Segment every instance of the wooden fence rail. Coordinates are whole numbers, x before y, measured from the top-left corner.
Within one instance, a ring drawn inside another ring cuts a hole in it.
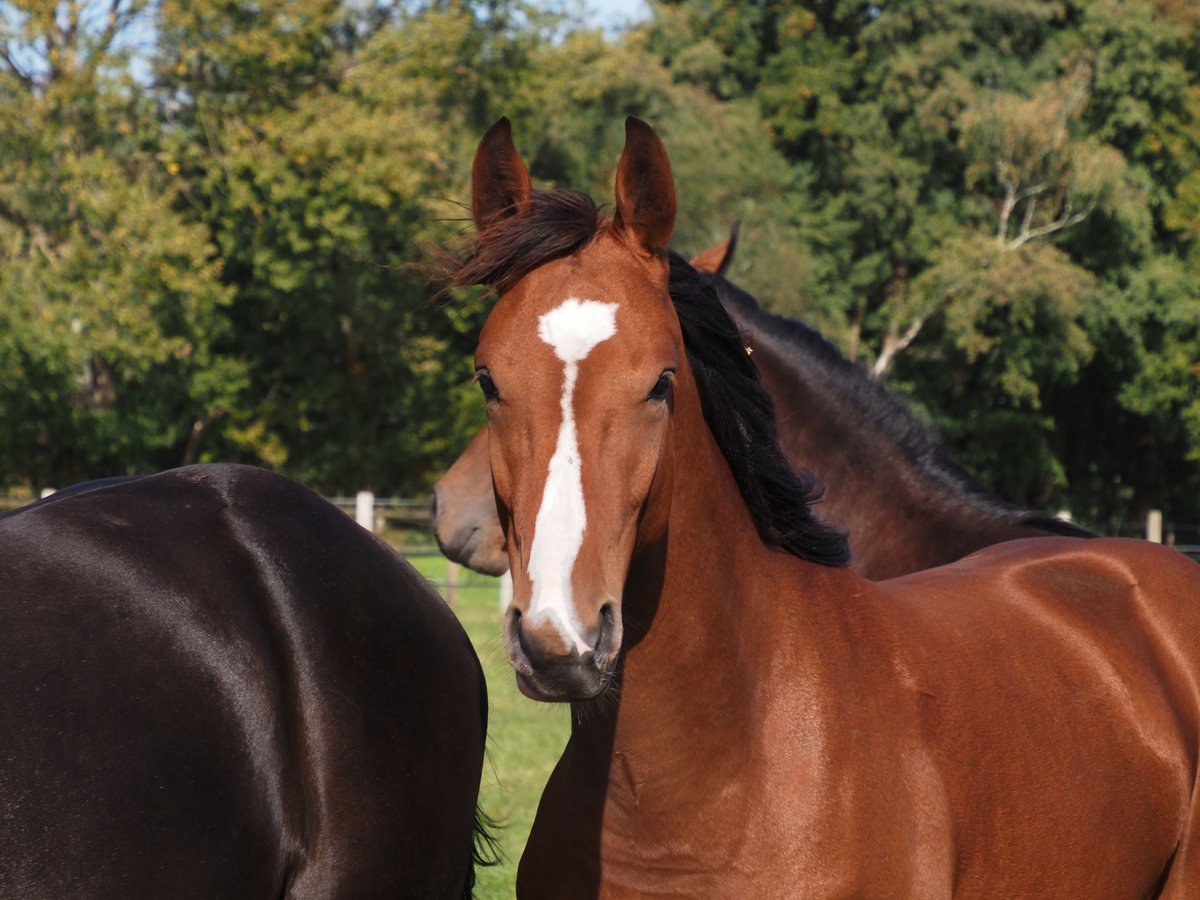
[[[423,498],[380,498],[368,491],[363,491],[352,497],[338,496],[328,498],[369,530],[377,532],[388,529],[422,530],[431,528],[429,501]],[[1121,524],[1104,530],[1113,535],[1141,538],[1173,546],[1195,559],[1200,560],[1200,524],[1165,522],[1162,510],[1149,510],[1143,522]],[[0,513],[30,503],[30,498],[0,497]],[[457,588],[447,584],[447,591]],[[43,497],[53,492],[43,491]]]

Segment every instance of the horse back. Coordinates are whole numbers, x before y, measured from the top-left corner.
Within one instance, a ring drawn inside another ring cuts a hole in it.
[[[1001,885],[1012,896],[1055,895],[1055,882],[1044,873],[1057,871],[1058,885],[1086,886],[1080,896],[1138,896],[1160,880],[1194,826],[1187,823],[1194,816],[1200,716],[1200,567],[1172,549],[1133,540],[1042,538],[989,547],[955,564],[878,585],[896,618],[892,670],[916,734],[912,742],[936,770],[945,806],[953,811],[958,895],[983,897]]]
[[[460,896],[467,887],[485,721],[482,673],[460,627],[432,589],[399,557],[320,498],[288,479],[241,466],[187,468],[88,492],[0,521],[0,651],[7,673],[0,685],[0,719],[6,723],[0,774],[0,894],[7,896],[103,897]]]

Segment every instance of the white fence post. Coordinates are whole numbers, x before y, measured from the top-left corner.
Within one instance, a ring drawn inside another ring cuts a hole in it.
[[[355,517],[358,524],[370,531],[374,532],[374,505],[375,497],[372,491],[358,491],[356,498],[356,513]]]
[[[1161,510],[1153,509],[1147,513],[1146,522],[1146,540],[1151,542],[1162,543],[1163,535],[1163,515]]]

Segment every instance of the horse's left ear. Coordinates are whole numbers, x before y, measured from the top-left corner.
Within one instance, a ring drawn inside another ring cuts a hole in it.
[[[697,271],[707,274],[723,276],[731,265],[737,246],[740,225],[740,221],[734,221],[727,238],[703,251],[691,259],[691,264]]]
[[[652,254],[665,252],[672,234],[676,208],[674,185],[667,153],[661,141],[652,128],[641,120],[631,116],[626,119],[626,141],[618,166],[616,181],[616,204],[615,225],[618,232]]]
[[[483,232],[495,222],[521,212],[532,197],[531,181],[527,170],[512,141],[510,121],[503,116],[492,125],[481,140],[475,155],[472,168],[472,214],[477,230]]]

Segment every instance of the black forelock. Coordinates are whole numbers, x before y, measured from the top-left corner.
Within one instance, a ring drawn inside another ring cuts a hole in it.
[[[529,272],[556,259],[571,255],[583,249],[595,236],[602,220],[600,209],[590,197],[580,192],[563,189],[536,191],[527,205],[517,213],[497,220],[475,236],[459,255],[445,255],[432,266],[434,276],[450,285],[485,285],[499,294],[505,293]]]

